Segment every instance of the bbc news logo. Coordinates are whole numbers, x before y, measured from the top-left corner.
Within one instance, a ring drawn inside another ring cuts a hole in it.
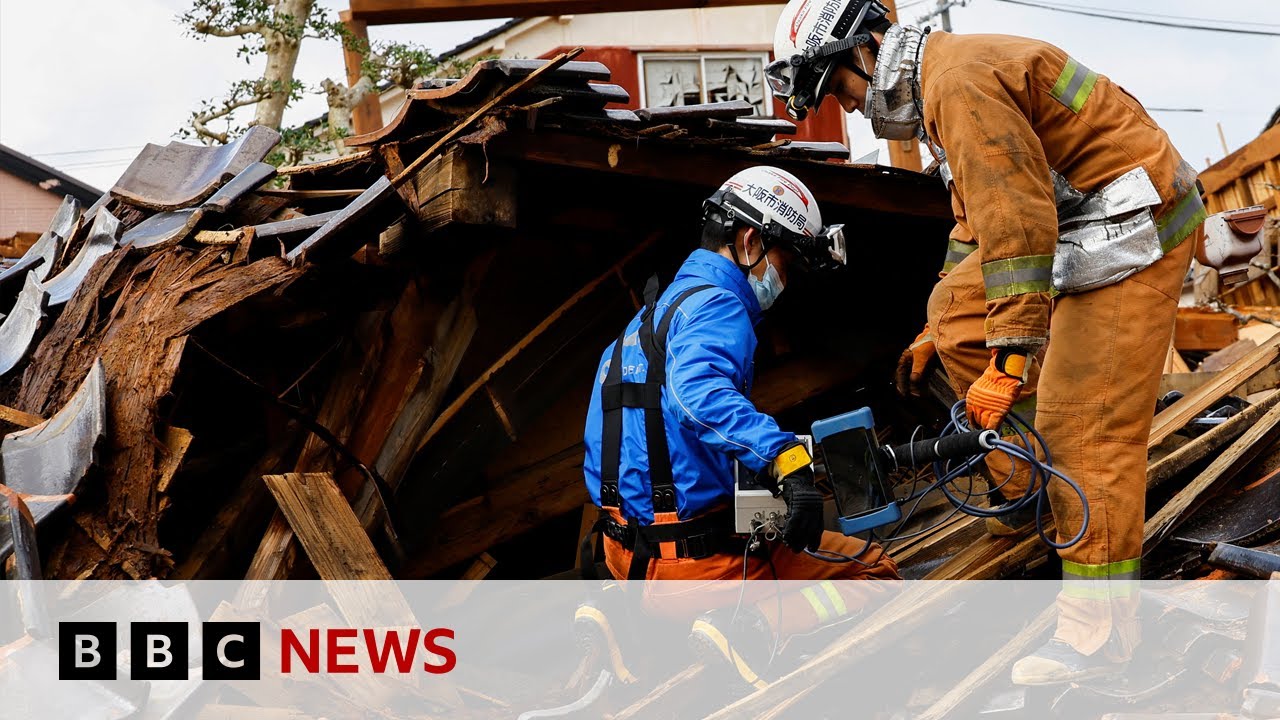
[[[429,674],[450,673],[457,665],[456,653],[442,642],[455,639],[453,630],[442,628],[423,630],[418,628],[381,630],[345,628],[299,630],[281,629],[279,651],[281,674],[360,673],[365,666],[373,673],[413,673],[418,668]],[[203,622],[201,638],[202,677],[207,680],[260,680],[262,667],[261,628],[258,622]],[[129,624],[130,646],[129,678],[133,680],[184,680],[189,678],[189,628],[186,622],[135,622]],[[117,680],[117,625],[113,622],[60,622],[58,637],[59,680]],[[366,665],[354,662],[364,650]],[[418,654],[420,648],[427,654],[425,658]]]

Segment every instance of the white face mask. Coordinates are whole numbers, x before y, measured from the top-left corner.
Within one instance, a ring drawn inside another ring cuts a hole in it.
[[[748,274],[748,280],[762,310],[767,310],[774,304],[784,288],[784,284],[779,274],[765,255],[766,268],[762,279],[757,279],[754,275]]]

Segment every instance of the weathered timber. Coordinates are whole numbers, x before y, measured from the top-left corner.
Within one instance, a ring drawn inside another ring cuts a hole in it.
[[[1235,319],[1228,314],[1189,309],[1180,309],[1177,315],[1174,337],[1174,347],[1180,351],[1218,351],[1237,341],[1238,328]]]
[[[1149,449],[1158,445],[1220,399],[1276,361],[1280,354],[1280,333],[1261,345],[1254,351],[1222,372],[1211,382],[1184,397],[1163,411],[1154,419],[1148,445]]]
[[[341,494],[330,473],[303,473],[264,476],[264,481],[323,580],[390,580],[391,576],[345,498]]]
[[[1280,402],[1280,391],[1271,391],[1270,395],[1257,404],[1250,407],[1158,461],[1148,466],[1147,485],[1148,490],[1155,488],[1167,481],[1193,464],[1237,438],[1256,423],[1263,415]]]
[[[454,224],[512,228],[516,227],[516,181],[513,169],[508,163],[489,163],[481,148],[456,143],[433,159],[417,173],[412,182],[419,204],[415,210],[420,224],[419,233],[427,233]]]
[[[641,698],[612,716],[610,720],[630,720],[641,717],[649,717],[660,708],[663,703],[672,701],[671,695],[697,686],[706,671],[706,666],[700,663],[688,666],[668,679]]]
[[[981,691],[998,676],[1005,674],[1011,665],[1030,651],[1033,645],[1042,639],[1054,625],[1057,617],[1057,606],[1051,606],[1039,614],[1034,620],[1021,630],[986,661],[980,665],[921,714],[917,716],[917,720],[944,720],[971,703],[975,694]]]
[[[1024,568],[1030,561],[1046,554],[1048,550],[1036,532],[1024,537],[994,537],[987,541],[973,544],[927,575],[925,580],[987,580],[1004,578]],[[1053,538],[1054,524],[1052,520],[1046,519],[1043,524],[1046,534]]]
[[[1280,424],[1280,403],[1269,410],[1198,476],[1149,519],[1144,526],[1144,552],[1148,551],[1163,540],[1191,510],[1199,504],[1206,493],[1235,476],[1241,469],[1258,456],[1266,446],[1276,439],[1277,429]]]
[[[42,423],[46,420],[39,416],[23,412],[14,408],[0,405],[0,421],[15,425],[21,428],[30,428]]]
[[[459,122],[392,179],[392,186],[399,186],[411,177],[445,145],[459,136],[475,122],[513,96],[536,83],[542,77],[551,73],[583,52],[583,48],[577,48],[556,56],[501,92],[491,100],[481,106],[465,119]]]
[[[886,603],[822,651],[796,669],[767,686],[708,716],[706,720],[727,720],[731,718],[756,717],[785,702],[794,695],[848,671],[853,665],[873,657],[881,650],[911,634],[959,591],[954,583],[914,583],[892,600]]]
[[[100,465],[105,497],[102,503],[77,505],[74,525],[86,531],[66,533],[47,570],[51,577],[77,577],[87,572],[94,578],[147,577],[167,575],[172,564],[158,542],[157,527],[162,511],[156,485],[165,461],[163,446],[151,439],[158,404],[171,388],[188,334],[200,324],[247,299],[290,280],[298,274],[276,257],[248,263],[224,263],[219,248],[204,248],[197,251],[178,250],[152,255],[133,263],[125,263],[127,249],[115,250],[93,265],[77,293],[32,357],[16,404],[25,411],[43,415],[60,406],[97,356],[102,358],[108,384],[108,425],[111,430]]]
[[[288,450],[283,444],[278,444],[266,452],[241,479],[235,491],[200,535],[193,547],[184,557],[171,576],[175,579],[218,579],[232,576],[227,569],[232,557],[239,552],[258,545],[257,538],[274,510],[269,494],[262,480],[263,475],[278,473]]]

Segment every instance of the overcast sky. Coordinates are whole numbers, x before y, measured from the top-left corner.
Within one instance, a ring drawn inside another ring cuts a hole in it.
[[[103,189],[108,188],[145,142],[166,143],[202,99],[220,95],[232,80],[256,76],[261,70],[235,57],[235,40],[214,38],[204,41],[184,36],[174,18],[188,6],[188,0],[3,0],[0,4],[0,141]],[[1189,31],[1067,15],[990,0],[969,0],[969,6],[952,10],[954,31],[1006,33],[1042,38],[1063,47],[1085,65],[1117,81],[1151,108],[1196,108],[1203,113],[1152,112],[1188,159],[1199,168],[1224,156],[1216,125],[1220,122],[1231,150],[1254,138],[1280,102],[1280,38]],[[1218,11],[1220,20],[1254,25],[1257,29],[1280,32],[1280,0],[1224,0],[1209,5],[1200,0],[1087,0],[1070,4],[1195,18]],[[418,42],[438,53],[496,25],[498,20],[432,25],[373,27],[371,38]],[[298,64],[298,76],[313,86],[326,77],[345,78],[338,44],[307,41]],[[290,109],[285,122],[298,123],[324,112],[323,99],[313,95]],[[864,120],[851,122],[854,158],[877,146]],[[934,0],[901,0],[902,18],[914,21]],[[334,12],[348,5],[345,0],[320,0]]]

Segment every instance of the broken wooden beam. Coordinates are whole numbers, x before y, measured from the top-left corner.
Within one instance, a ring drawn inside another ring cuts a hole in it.
[[[1280,404],[1276,404],[1198,476],[1145,523],[1143,536],[1144,553],[1160,543],[1185,517],[1188,511],[1199,504],[1205,494],[1221,483],[1229,480],[1260,453],[1276,436],[1280,420]]]
[[[1262,344],[1254,351],[1219,374],[1214,380],[1179,400],[1156,416],[1153,422],[1147,449],[1154,448],[1205,410],[1280,358],[1280,333]]]
[[[1200,460],[1237,438],[1256,423],[1263,415],[1280,402],[1280,391],[1272,391],[1265,399],[1234,416],[1149,466],[1147,476],[1147,487],[1148,491],[1157,487]]]
[[[330,473],[292,473],[280,475],[266,475],[263,479],[322,579],[329,580],[392,580],[390,574],[348,502],[339,490]]]
[[[45,422],[45,418],[9,407],[0,405],[0,421],[6,422],[21,428],[30,428]]]
[[[942,720],[953,716],[955,712],[969,705],[977,694],[998,676],[1006,673],[1012,664],[1030,652],[1035,644],[1054,626],[1058,615],[1057,605],[1050,605],[997,651],[922,713],[915,720]]]

